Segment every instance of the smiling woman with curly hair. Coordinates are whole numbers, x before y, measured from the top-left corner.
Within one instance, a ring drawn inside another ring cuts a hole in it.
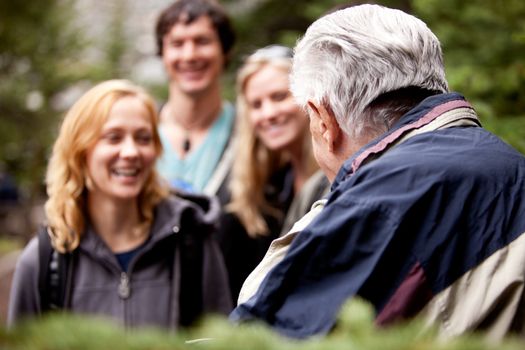
[[[204,197],[179,195],[170,192],[166,184],[159,180],[154,165],[162,150],[157,129],[157,116],[154,102],[142,88],[122,79],[99,83],[79,99],[65,116],[49,162],[46,179],[49,198],[45,205],[47,223],[38,237],[30,241],[18,262],[13,281],[8,319],[10,324],[21,318],[41,313],[56,306],[47,304],[46,290],[42,287],[39,271],[49,266],[40,266],[39,247],[47,242],[57,252],[70,255],[64,299],[58,301],[63,308],[75,312],[106,316],[127,327],[156,326],[173,329],[190,324],[205,312],[226,313],[230,310],[229,291],[222,259],[212,237],[219,211],[218,204]]]

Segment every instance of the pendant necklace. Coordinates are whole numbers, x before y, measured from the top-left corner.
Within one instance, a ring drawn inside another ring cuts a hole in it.
[[[183,139],[182,148],[185,154],[189,152],[191,148],[190,135],[189,131],[187,130],[186,129],[185,134]]]
[[[176,118],[174,118],[174,123],[182,130],[183,134],[181,146],[182,148],[183,156],[187,155],[191,148],[191,140],[190,135],[191,135],[190,131],[192,131],[190,129],[183,126],[183,123],[178,122]],[[170,115],[174,115],[173,110],[170,104],[169,103],[167,108],[169,116]]]
[[[208,130],[204,125],[208,125],[213,122],[214,119],[207,118],[211,121],[205,124],[201,123],[196,123],[195,121],[189,125],[184,125],[184,123],[179,122],[175,117],[174,120],[175,124],[183,131],[183,136],[181,145],[183,154],[184,156],[188,154],[192,148],[191,132],[196,131],[199,136],[201,133],[201,129]],[[168,105],[170,115],[175,115],[172,110],[171,105]],[[217,115],[218,113],[217,111],[213,111],[212,115]]]

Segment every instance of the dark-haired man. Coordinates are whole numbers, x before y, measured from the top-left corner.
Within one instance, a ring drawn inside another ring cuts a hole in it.
[[[175,187],[190,191],[214,195],[224,190],[223,185],[233,157],[229,148],[234,121],[234,109],[231,104],[222,100],[220,79],[236,39],[229,19],[223,8],[214,0],[180,0],[175,2],[161,13],[156,24],[156,37],[158,53],[162,60],[169,79],[169,98],[160,111],[160,121],[159,130],[164,149],[164,153],[157,166],[161,175]]]

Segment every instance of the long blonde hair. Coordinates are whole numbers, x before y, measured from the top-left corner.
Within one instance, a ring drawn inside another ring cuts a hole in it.
[[[157,129],[157,114],[155,104],[151,97],[141,88],[125,80],[111,80],[99,84],[92,88],[79,99],[65,115],[57,138],[54,144],[51,157],[47,167],[46,180],[48,199],[45,204],[45,211],[53,247],[60,252],[70,252],[77,248],[84,231],[86,222],[86,182],[87,178],[86,165],[86,151],[95,144],[114,104],[119,99],[126,96],[138,97],[144,104],[149,114],[153,133],[153,141],[157,156],[161,154],[162,148]],[[159,180],[157,172],[153,169],[139,196],[139,207],[141,218],[141,226],[151,224],[153,217],[153,211],[158,202],[168,194],[168,188]]]
[[[238,72],[236,86],[237,99],[236,144],[236,159],[232,168],[229,186],[231,194],[231,201],[227,206],[227,210],[237,216],[251,237],[268,234],[269,230],[263,215],[267,214],[276,217],[282,216],[281,212],[268,203],[264,195],[264,188],[272,174],[290,162],[289,156],[281,151],[273,151],[267,148],[264,144],[255,134],[249,118],[250,109],[245,94],[245,90],[248,80],[265,66],[270,65],[283,69],[283,74],[288,74],[292,66],[291,56],[279,54],[285,47],[275,46],[270,47],[258,50],[248,58]],[[313,156],[310,137],[305,137],[303,151],[306,160],[303,164],[307,173],[311,175],[317,170],[318,166]],[[271,53],[277,51],[278,55],[265,55],[265,49]]]

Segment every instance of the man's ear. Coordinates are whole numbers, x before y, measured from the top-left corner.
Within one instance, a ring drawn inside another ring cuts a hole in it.
[[[308,105],[311,110],[316,118],[318,118],[318,130],[320,134],[328,146],[329,151],[333,152],[337,142],[340,135],[341,130],[334,115],[332,111],[328,109],[322,104],[318,104],[312,100],[308,101]]]

